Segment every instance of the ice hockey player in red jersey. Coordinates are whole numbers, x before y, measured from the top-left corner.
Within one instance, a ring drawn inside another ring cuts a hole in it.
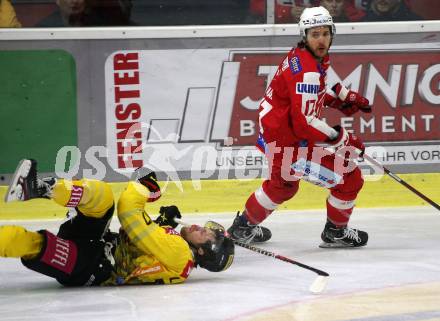
[[[282,203],[292,198],[297,193],[301,179],[328,189],[330,193],[326,201],[327,213],[327,221],[321,236],[323,242],[319,247],[357,247],[367,245],[368,233],[347,226],[354,207],[354,202],[363,185],[362,173],[353,160],[364,152],[365,147],[361,140],[338,125],[333,127],[320,118],[321,109],[329,107],[339,110],[346,115],[352,115],[358,111],[371,112],[368,100],[340,83],[328,88],[326,80],[329,63],[328,51],[336,31],[332,18],[327,10],[322,7],[305,8],[298,23],[302,40],[287,55],[281,63],[260,104],[259,113],[259,124],[260,132],[257,147],[266,154],[269,164],[269,178],[248,198],[243,213],[237,216],[228,231],[232,238],[244,242],[264,242],[271,238],[271,230],[258,225],[263,221]]]

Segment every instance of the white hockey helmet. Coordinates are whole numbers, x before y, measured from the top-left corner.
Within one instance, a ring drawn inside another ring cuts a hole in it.
[[[336,29],[331,16],[327,9],[321,6],[317,7],[305,8],[302,13],[300,19],[299,24],[300,34],[303,39],[307,38],[306,37],[306,30],[314,27],[323,26],[330,26],[333,37],[336,33]]]

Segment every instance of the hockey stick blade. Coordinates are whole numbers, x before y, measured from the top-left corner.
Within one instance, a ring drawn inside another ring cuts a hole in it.
[[[311,271],[319,275],[320,276],[328,277],[330,275],[326,272],[302,263],[286,257],[254,246],[242,242],[236,241],[234,241],[235,244],[239,246],[250,250],[270,257],[292,264],[296,265],[300,267]]]
[[[309,288],[310,292],[314,294],[319,294],[323,292],[326,287],[328,280],[329,274],[326,272],[296,261],[278,254],[244,243],[239,241],[234,240],[234,244],[252,251],[264,255],[289,263],[296,265],[300,267],[311,271],[319,275],[314,281]],[[189,224],[180,219],[175,218],[174,220],[175,222],[184,226],[188,226]]]
[[[302,263],[269,251],[244,243],[236,241],[234,241],[235,244],[255,252],[268,256],[273,257],[282,261],[296,265],[300,267],[311,271],[319,275],[313,282],[308,290],[314,294],[319,294],[323,292],[327,286],[329,274],[327,272],[323,271]]]
[[[319,275],[310,286],[309,291],[313,293],[314,294],[319,294],[323,292],[327,285],[328,281],[328,276],[325,276]]]

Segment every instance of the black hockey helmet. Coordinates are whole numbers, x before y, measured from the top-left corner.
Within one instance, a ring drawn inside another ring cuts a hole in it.
[[[215,241],[208,241],[200,246],[204,250],[204,255],[199,255],[196,251],[196,261],[199,266],[212,272],[220,272],[225,270],[229,268],[233,262],[234,254],[234,242],[229,238],[225,236],[225,232],[224,227],[217,223],[212,221],[208,221],[204,227],[209,229],[213,231],[215,235]]]

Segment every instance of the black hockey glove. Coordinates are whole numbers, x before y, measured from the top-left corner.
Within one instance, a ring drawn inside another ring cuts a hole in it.
[[[149,199],[148,197],[148,202],[153,202],[157,200],[161,197],[161,192],[160,187],[157,181],[156,173],[150,169],[145,167],[141,167],[143,168],[138,168],[135,173],[135,180],[146,187],[150,192]]]
[[[170,227],[175,228],[179,225],[173,220],[176,218],[182,218],[181,214],[179,210],[176,206],[172,205],[170,206],[164,206],[160,207],[160,215],[155,221],[158,225],[163,226],[172,226]]]

